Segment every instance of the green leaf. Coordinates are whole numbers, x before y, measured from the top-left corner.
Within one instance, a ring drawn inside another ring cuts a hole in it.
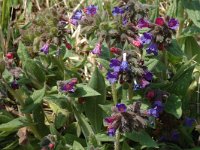
[[[65,140],[67,144],[72,145],[74,141],[76,141],[80,143],[81,145],[86,146],[86,143],[84,139],[78,137],[73,134],[66,133],[64,136]]]
[[[101,94],[101,95],[93,97],[89,97],[84,100],[86,100],[85,105],[85,111],[86,115],[90,121],[91,125],[92,125],[96,132],[99,132],[101,129],[103,122],[103,114],[101,108],[100,109],[99,104],[104,104],[106,99],[106,88],[105,81],[103,76],[100,72],[98,68],[96,67],[93,73],[89,83],[89,86],[94,89]]]
[[[24,66],[24,70],[28,78],[29,78],[36,88],[40,89],[41,88],[44,86],[45,78],[45,74],[41,67],[33,60],[31,59],[26,59]]]
[[[190,63],[186,65],[183,65],[177,72],[172,79],[173,83],[169,88],[169,91],[179,96],[183,96],[182,97],[187,93],[187,90],[192,81],[192,76],[194,68],[195,65]]]
[[[81,97],[86,97],[97,96],[101,94],[99,93],[89,86],[84,84],[77,84],[76,87],[77,87],[74,93],[69,93],[69,96],[72,97],[80,98]]]
[[[98,141],[103,142],[114,142],[115,141],[115,137],[111,137],[106,134],[104,134],[98,133],[100,134],[96,134],[95,136]]]
[[[88,141],[89,140],[89,136],[92,134],[93,136],[94,133],[91,126],[89,124],[86,120],[87,119],[83,116],[84,115],[77,111],[77,110],[74,106],[73,108],[73,111],[76,119],[81,127],[81,128],[86,140]]]
[[[81,144],[76,141],[74,141],[72,149],[75,150],[85,150],[82,146]]]
[[[159,14],[159,4],[160,0],[156,0],[154,3],[155,7],[154,5],[154,8],[150,11],[151,13],[150,19],[153,23],[154,21],[158,16]]]
[[[43,88],[39,90],[35,90],[31,96],[31,100],[32,102],[26,106],[24,110],[23,111],[23,112],[28,113],[32,112],[34,109],[36,107],[42,103],[43,98],[45,94],[46,86],[43,87]]]
[[[184,54],[179,45],[178,46],[178,42],[174,39],[173,38],[172,42],[168,48],[167,46],[167,51],[171,54],[177,57],[183,57],[184,55]]]
[[[177,96],[173,94],[169,96],[165,104],[165,110],[166,112],[171,114],[174,115],[178,120],[182,115],[182,104],[181,99]]]
[[[195,38],[191,36],[187,36],[189,37],[182,38],[179,40],[180,46],[181,44],[183,51],[184,49],[184,52],[188,59],[190,59],[196,55],[197,56],[193,59],[196,60],[199,64],[200,62],[200,47]]]
[[[130,146],[128,145],[126,141],[124,141],[122,146],[122,150],[131,150]]]
[[[35,125],[36,123],[35,127],[37,128],[37,131],[39,131],[40,136],[43,137],[49,134],[50,132],[48,128],[45,124],[45,116],[42,105],[40,103],[40,105],[35,108],[34,107],[33,114],[33,118]]]
[[[23,117],[18,117],[20,118],[13,119],[13,120],[6,123],[0,125],[0,131],[15,131],[22,127],[23,127],[28,125],[25,118]]]
[[[200,27],[200,14],[199,16],[200,12],[200,8],[199,10],[200,6],[200,1],[198,0],[191,0],[193,1],[189,0],[182,0],[184,8],[185,8],[188,15],[188,18],[190,18],[196,26]]]
[[[29,54],[25,46],[22,42],[19,42],[19,44],[18,48],[17,53],[20,59],[20,62],[21,60],[23,64],[26,60],[26,59],[30,58]]]
[[[200,34],[200,28],[194,25],[187,27],[184,29],[179,37],[180,38],[191,36],[194,36]]]
[[[153,147],[158,148],[158,146],[156,142],[149,136],[150,135],[145,132],[146,131],[135,132],[137,131],[132,131],[132,133],[126,133],[125,136],[126,137],[130,139],[131,140],[136,141],[134,142],[139,142],[142,146],[147,147]]]
[[[109,61],[104,59],[98,58],[95,59],[104,67],[104,68],[108,70],[109,68],[110,70],[109,64],[111,63]]]

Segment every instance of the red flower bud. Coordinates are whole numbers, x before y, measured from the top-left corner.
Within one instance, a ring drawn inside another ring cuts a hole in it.
[[[132,43],[133,45],[139,48],[143,47],[142,46],[141,42],[136,40],[133,40]]]
[[[10,52],[6,54],[7,59],[13,59],[14,57],[12,52]]]
[[[120,49],[115,47],[111,47],[110,50],[110,52],[116,54],[120,55],[121,54],[121,50]]]
[[[156,24],[161,26],[164,25],[165,22],[163,18],[159,17],[157,18],[156,18],[155,22]]]
[[[65,44],[67,49],[70,50],[72,49],[72,47],[70,43],[67,43]]]
[[[155,94],[156,93],[152,90],[151,90],[147,92],[146,97],[148,100],[152,100],[154,98]]]
[[[51,142],[48,146],[50,150],[53,150],[55,145],[52,143]]]

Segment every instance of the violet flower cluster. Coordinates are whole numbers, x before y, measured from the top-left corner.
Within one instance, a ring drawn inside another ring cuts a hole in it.
[[[144,34],[137,38],[137,40],[140,44],[140,47],[145,47],[147,54],[151,54],[158,55],[158,50],[162,50],[170,44],[171,44],[172,40],[172,36],[178,28],[179,27],[179,23],[177,19],[173,18],[165,17],[167,18],[158,17],[160,18],[156,18],[155,23],[151,23],[147,20],[143,18],[142,17],[139,21],[138,19],[138,23],[137,27],[141,29],[142,28],[149,28],[150,30],[149,32],[145,32]]]
[[[97,14],[98,8],[98,7],[94,5],[90,5],[88,6],[82,10],[78,10],[75,12],[74,13],[72,17],[70,19],[70,23],[74,25],[75,26],[77,26],[79,24],[80,20],[86,16],[90,16],[92,17]]]
[[[131,56],[127,56],[127,53],[123,53],[123,57],[121,62],[120,59],[114,58],[113,57],[110,61],[110,69],[112,70],[108,71],[106,78],[111,83],[109,84],[113,84],[119,81],[121,84],[125,82],[132,84],[134,90],[142,89],[148,86],[153,78],[153,74],[147,70],[147,68],[142,64],[140,67],[138,62],[137,66],[139,66],[139,70],[142,72],[137,75],[137,71],[133,64],[131,57],[133,56],[129,55]],[[115,52],[119,53],[118,48],[114,49],[115,48],[110,49]],[[128,57],[130,58],[127,58]]]
[[[58,88],[58,90],[62,93],[74,93],[76,89],[77,79],[78,78],[72,78],[72,79],[65,81],[59,81],[57,82]]]
[[[151,108],[147,110],[147,114],[150,116],[152,116],[156,118],[157,118],[161,115],[159,114],[162,114],[164,110],[164,103],[163,103],[168,96],[168,93],[165,92],[160,90],[149,90],[146,95],[146,97],[152,104]]]
[[[128,106],[128,108],[125,104],[119,103],[114,107],[112,108],[112,112],[113,112],[111,116],[104,119],[105,124],[107,127],[107,132],[109,136],[114,136],[116,131],[118,128],[121,133],[130,132],[133,130],[135,130],[137,131],[145,128],[147,124],[146,121],[146,114],[140,109],[141,105],[141,103],[139,102],[135,102],[131,105]]]

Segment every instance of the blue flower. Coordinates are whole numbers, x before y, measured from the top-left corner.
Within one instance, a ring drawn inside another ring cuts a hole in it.
[[[115,83],[118,79],[118,73],[116,72],[108,72],[107,75],[106,79],[111,83],[109,84],[111,84]]]
[[[147,110],[147,114],[150,116],[152,116],[156,118],[160,117],[159,116],[159,113],[156,107],[154,108],[152,108]]]
[[[110,64],[110,68],[113,69],[114,72],[119,72],[120,70],[121,61],[120,61],[117,59],[113,58],[112,60],[111,58]]]
[[[156,44],[154,43],[152,43],[146,50],[148,54],[154,53],[152,54],[157,55],[158,55],[158,48]]]
[[[97,12],[98,7],[94,5],[91,5],[87,7],[84,9],[84,12],[88,15],[94,16]]]
[[[40,50],[42,52],[44,52],[44,54],[48,54],[49,52],[49,44],[47,43],[45,44],[44,44]]]
[[[141,79],[140,82],[140,88],[142,88],[142,89],[146,87],[150,84],[147,80],[143,79]]]
[[[156,108],[159,113],[162,113],[164,109],[164,104],[160,101],[158,100],[153,103],[153,107]]]
[[[140,41],[142,41],[143,45],[145,45],[150,44],[153,38],[152,34],[150,33],[143,33],[143,35],[144,36],[140,37]]]
[[[116,132],[116,129],[112,128],[109,128],[107,132],[108,135],[110,136],[114,136]]]
[[[72,19],[78,20],[82,20],[81,19],[83,15],[81,10],[78,10],[73,14]]]
[[[119,102],[116,106],[119,112],[126,112],[127,108],[125,104],[120,103]]]
[[[119,14],[123,14],[124,12],[124,10],[122,8],[118,7],[114,7],[112,11],[112,14],[115,16]]]
[[[141,86],[138,84],[134,84],[133,87],[134,92],[135,91],[141,89]]]
[[[184,121],[184,125],[187,127],[192,127],[192,126],[195,121],[195,119],[193,118],[186,117]]]

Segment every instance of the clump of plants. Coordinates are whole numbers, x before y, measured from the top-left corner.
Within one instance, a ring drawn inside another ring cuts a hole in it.
[[[188,18],[190,14],[186,4],[177,0],[177,5],[183,6],[180,11],[182,16],[164,12],[164,16],[159,15],[159,1],[154,4],[148,5],[136,0],[104,1],[91,3],[81,3],[75,8],[66,7],[66,5],[56,5],[36,13],[35,17],[27,24],[21,28],[16,28],[16,36],[20,39],[15,50],[4,51],[1,55],[0,75],[1,79],[0,88],[0,115],[2,119],[0,127],[0,136],[4,138],[0,142],[0,148],[9,149],[33,149],[50,150],[79,149],[102,150],[157,149],[186,149],[199,147],[199,127],[197,114],[199,110],[198,106],[192,111],[190,105],[199,99],[199,76],[199,55],[192,57],[187,55],[187,38],[196,34],[199,30],[194,19]],[[173,2],[165,5],[174,12]],[[195,34],[188,31],[195,28]],[[195,40],[190,43],[195,43],[197,48],[198,44]]]

